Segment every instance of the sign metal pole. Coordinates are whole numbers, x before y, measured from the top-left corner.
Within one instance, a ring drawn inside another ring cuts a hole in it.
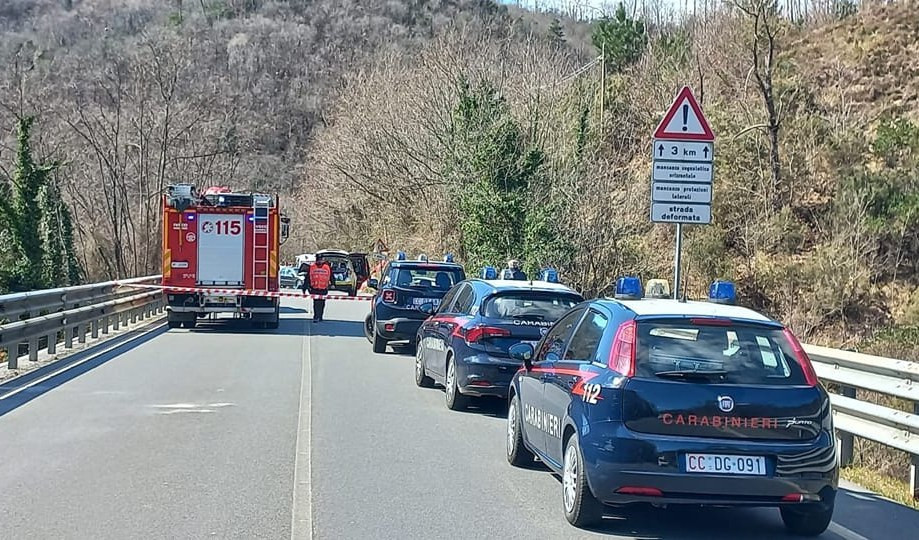
[[[676,233],[674,259],[674,276],[673,299],[679,300],[681,277],[681,259],[682,237],[682,223],[676,223]]]

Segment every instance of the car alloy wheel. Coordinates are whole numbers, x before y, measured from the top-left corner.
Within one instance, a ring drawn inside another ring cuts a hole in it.
[[[452,402],[456,391],[455,385],[455,381],[456,377],[455,372],[454,362],[450,361],[448,364],[446,378],[445,390],[447,394],[448,400]]]
[[[577,449],[573,446],[569,446],[565,454],[563,474],[564,503],[566,512],[572,512],[575,505],[577,494],[577,487],[579,468]]]
[[[517,432],[517,421],[518,417],[517,408],[517,400],[513,399],[508,409],[507,424],[506,451],[508,456],[511,456],[514,452],[516,444]]]

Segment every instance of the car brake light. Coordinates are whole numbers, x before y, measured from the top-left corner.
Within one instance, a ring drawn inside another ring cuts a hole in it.
[[[785,496],[781,499],[784,502],[803,502],[804,498],[803,494],[797,493],[793,493]]]
[[[609,367],[615,371],[627,377],[632,377],[635,371],[636,341],[636,333],[637,325],[634,320],[629,320],[622,323],[617,330],[612,346],[609,361]]]
[[[504,328],[484,326],[480,325],[467,329],[464,337],[467,344],[473,344],[487,338],[496,337],[503,337],[510,336],[510,331]]]
[[[396,294],[394,290],[384,290],[382,294],[382,300],[387,303],[395,303],[396,299]]]
[[[788,328],[784,328],[783,332],[794,352],[798,363],[803,370],[806,382],[810,386],[817,386],[818,382],[817,376],[809,357],[798,340]]]
[[[617,489],[617,493],[623,494],[645,496],[651,496],[660,497],[663,495],[660,489],[649,487],[641,487],[628,486]]]

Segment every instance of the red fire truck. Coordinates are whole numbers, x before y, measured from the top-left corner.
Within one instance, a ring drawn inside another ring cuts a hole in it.
[[[279,298],[265,294],[279,289],[278,266],[279,246],[288,237],[289,219],[281,215],[277,197],[258,193],[232,191],[226,187],[210,188],[199,194],[195,187],[189,184],[170,185],[163,199],[163,271],[162,284],[167,290],[167,315],[169,328],[193,328],[199,318],[218,313],[232,313],[237,318],[248,318],[255,327],[277,328],[279,324]]]

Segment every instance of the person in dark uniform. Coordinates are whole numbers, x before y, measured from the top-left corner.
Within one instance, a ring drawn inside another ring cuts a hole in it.
[[[308,273],[308,286],[311,294],[324,296],[328,294],[329,289],[332,277],[332,268],[328,261],[318,257],[310,267]],[[326,299],[314,299],[313,303],[314,311],[313,322],[319,322],[323,320]]]

